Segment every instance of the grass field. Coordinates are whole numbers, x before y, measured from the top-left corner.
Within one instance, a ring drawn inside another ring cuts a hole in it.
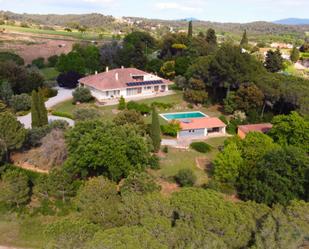
[[[47,80],[55,80],[59,74],[59,73],[55,68],[47,67],[48,68],[44,68],[40,70],[43,75],[46,81]]]
[[[86,32],[82,34],[81,32],[73,31],[74,32],[69,32],[62,30],[47,30],[35,28],[26,28],[17,26],[1,25],[0,24],[0,29],[7,29],[5,30],[20,32],[25,33],[40,34],[51,35],[55,35],[67,37],[71,37],[76,39],[89,40],[94,40],[107,38],[111,38],[111,34],[105,33],[104,33],[102,37],[99,37],[99,34],[94,32]]]
[[[48,222],[50,218],[46,217],[37,217],[25,218],[17,216],[17,214],[10,214],[6,213],[4,214],[0,214],[0,245],[3,246],[27,248],[37,249],[42,248],[47,244],[46,237],[43,233],[44,229],[44,223]]]
[[[197,152],[193,150],[182,150],[171,148],[169,148],[169,152],[167,153],[165,158],[161,159],[160,163],[161,169],[153,173],[156,177],[160,177],[168,180],[173,181],[173,178],[177,173],[180,169],[190,169],[194,172],[197,177],[197,185],[200,186],[206,184],[208,181],[209,177],[206,170],[206,164],[205,169],[197,168],[196,158],[201,158],[210,163],[216,156],[219,152],[218,147],[223,145],[226,138],[212,138],[205,141],[213,147],[212,151],[206,154]]]

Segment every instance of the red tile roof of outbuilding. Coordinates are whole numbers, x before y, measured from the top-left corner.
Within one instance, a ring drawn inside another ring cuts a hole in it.
[[[258,124],[242,125],[238,126],[238,130],[239,129],[243,132],[247,134],[247,133],[252,132],[260,132],[265,133],[269,131],[272,127],[272,124],[268,123],[264,123],[262,124]]]
[[[98,74],[88,76],[80,79],[79,82],[83,84],[94,88],[100,90],[112,90],[116,89],[127,88],[127,83],[135,82],[139,82],[141,80],[136,80],[131,77],[136,75],[140,76],[151,75],[155,78],[152,80],[161,80],[166,84],[171,84],[171,82],[167,80],[160,78],[159,77],[140,70],[135,68],[117,68],[119,69],[114,69],[107,72],[103,72]]]
[[[222,122],[219,118],[213,117],[206,117],[202,118],[193,118],[187,119],[188,122],[180,120],[180,125],[182,130],[201,129],[205,128],[210,129],[208,128],[226,127],[226,124]]]

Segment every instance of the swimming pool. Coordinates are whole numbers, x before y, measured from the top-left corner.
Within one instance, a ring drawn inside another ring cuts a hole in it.
[[[200,118],[207,117],[207,115],[203,113],[198,111],[199,112],[190,112],[172,113],[160,114],[160,116],[164,119],[168,121],[173,120],[178,120],[194,118]]]

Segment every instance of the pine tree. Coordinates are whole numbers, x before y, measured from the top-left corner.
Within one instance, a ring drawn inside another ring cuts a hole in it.
[[[39,98],[38,100],[38,94],[34,89],[32,92],[31,113],[32,125],[32,128],[36,127],[40,127],[40,119],[38,107],[39,103],[38,105]]]
[[[207,30],[206,39],[206,40],[208,44],[213,46],[217,46],[217,39],[216,34],[214,29],[211,28]]]
[[[161,141],[161,132],[160,128],[159,117],[157,112],[155,108],[156,107],[153,107],[152,114],[152,121],[150,129],[150,134],[153,144],[155,153],[156,151],[157,153],[160,149]]]
[[[9,102],[11,99],[13,95],[13,92],[10,84],[6,81],[2,82],[0,82],[0,99],[4,101],[5,104],[9,104]]]
[[[44,126],[48,124],[48,115],[44,100],[44,97],[41,90],[39,90],[38,97],[38,107],[39,113],[40,127]]]
[[[242,41],[241,39],[240,46],[242,48],[248,48],[249,42],[247,36],[247,34],[246,29],[243,34]]]
[[[300,55],[299,50],[295,47],[294,46],[291,52],[290,57],[290,58],[292,62],[296,63],[299,59]]]
[[[268,71],[273,72],[277,72],[283,69],[283,59],[281,53],[279,49],[278,49],[275,51],[269,50],[266,55],[265,66]]]
[[[191,21],[189,22],[188,31],[188,37],[191,38],[193,37],[193,22]]]

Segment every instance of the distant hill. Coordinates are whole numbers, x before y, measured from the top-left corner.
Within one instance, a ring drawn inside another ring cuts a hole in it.
[[[288,18],[286,19],[278,20],[273,22],[273,23],[287,25],[309,25],[309,19],[292,18]]]
[[[189,18],[185,18],[177,20],[178,21],[188,21],[186,22],[193,21],[199,21],[199,19],[192,17],[187,17]]]
[[[63,15],[53,14],[46,15],[32,14],[21,14],[0,10],[0,19],[18,21],[38,25],[69,27],[75,24],[83,25],[89,28],[109,30],[109,31],[117,33],[117,31],[129,32],[133,30],[134,28],[151,32],[155,30],[160,36],[166,32],[172,27],[175,32],[186,29],[189,20],[194,20],[194,31],[205,31],[210,28],[215,29],[218,34],[225,35],[235,35],[239,38],[246,29],[250,36],[250,37],[265,36],[276,36],[283,39],[287,38],[292,39],[305,39],[305,33],[309,31],[309,25],[283,25],[264,21],[247,23],[227,23],[204,21],[198,20],[194,18],[186,18],[182,20],[164,20],[135,17],[128,17],[116,18],[98,13],[86,14],[67,14]]]

